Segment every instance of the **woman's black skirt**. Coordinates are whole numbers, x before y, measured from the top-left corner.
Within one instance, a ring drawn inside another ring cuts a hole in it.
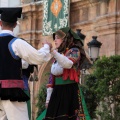
[[[47,110],[46,116],[44,120],[76,120],[77,118],[78,111],[80,106],[79,103],[79,91],[78,84],[76,83],[72,83],[72,84],[56,85],[53,90],[50,101],[49,100],[49,104]]]

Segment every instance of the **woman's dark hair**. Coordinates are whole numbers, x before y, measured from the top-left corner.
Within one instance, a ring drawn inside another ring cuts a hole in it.
[[[63,53],[63,55],[66,51],[66,49],[77,48],[80,50],[80,56],[81,56],[78,64],[78,68],[81,68],[82,63],[83,63],[86,58],[86,55],[83,47],[80,40],[74,38],[70,31],[66,34],[66,35],[64,39],[63,40],[62,44],[59,46],[58,51],[59,53]]]
[[[62,53],[66,53],[65,52],[67,48],[69,49],[73,44],[73,37],[71,33],[69,32],[71,31],[69,31],[64,38],[62,43],[59,47],[58,50],[58,52]]]

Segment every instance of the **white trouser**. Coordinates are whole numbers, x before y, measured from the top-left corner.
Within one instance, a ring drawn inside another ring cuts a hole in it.
[[[29,120],[27,107],[27,103],[25,102],[12,102],[9,100],[0,100],[0,120]]]

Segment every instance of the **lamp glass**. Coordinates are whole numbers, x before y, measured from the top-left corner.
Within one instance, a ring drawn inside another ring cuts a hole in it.
[[[89,50],[89,54],[91,59],[94,61],[98,58],[99,52],[99,47],[90,47]]]

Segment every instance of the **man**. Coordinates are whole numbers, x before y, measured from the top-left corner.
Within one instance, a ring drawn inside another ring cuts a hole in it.
[[[51,56],[50,54],[50,50],[52,46],[50,43],[45,42],[43,47],[40,49],[38,51],[25,41],[19,38],[15,38],[13,34],[13,30],[16,26],[16,24],[17,18],[21,18],[22,8],[18,7],[20,8],[0,8],[1,19],[0,23],[2,31],[1,30],[0,37],[0,120],[29,120],[26,101],[30,100],[29,99],[29,98],[25,93],[23,90],[24,88],[24,83],[22,79],[22,67],[21,58],[28,62],[30,64],[37,64],[35,65],[41,64],[49,60]]]

